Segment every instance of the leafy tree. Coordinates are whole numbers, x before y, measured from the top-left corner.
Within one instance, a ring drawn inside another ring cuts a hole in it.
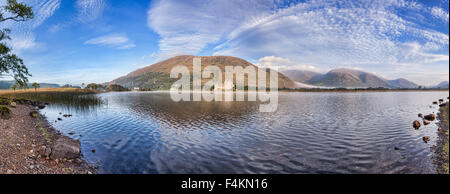
[[[124,87],[120,85],[115,84],[111,84],[109,87],[109,90],[112,91],[129,91],[129,89]]]
[[[93,90],[97,90],[98,89],[98,85],[94,83],[91,83],[87,85],[86,88]]]
[[[10,89],[12,89],[15,93],[15,91],[17,88],[18,87],[14,84],[13,83],[10,87]]]
[[[37,88],[41,87],[40,86],[40,84],[39,84],[35,82],[34,83],[33,82],[31,86],[36,89],[34,90],[37,91]]]
[[[18,84],[28,81],[28,76],[31,76],[27,68],[24,64],[22,59],[21,59],[15,54],[11,53],[11,49],[5,42],[6,40],[10,40],[9,33],[11,32],[10,29],[0,29],[0,76],[10,76],[14,78]],[[0,22],[10,21],[21,22],[29,20],[34,18],[32,8],[22,3],[19,3],[15,0],[7,0],[6,5],[0,7]]]
[[[64,84],[66,85],[61,86],[61,88],[72,88],[72,85],[68,84]]]
[[[25,89],[25,91],[28,87],[28,83],[26,82],[18,82],[17,85],[18,83],[18,88],[21,89]]]

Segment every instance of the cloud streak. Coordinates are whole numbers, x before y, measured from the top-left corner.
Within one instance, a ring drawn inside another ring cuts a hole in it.
[[[106,35],[94,38],[86,41],[84,44],[91,45],[96,45],[105,46],[116,49],[130,49],[136,46],[125,34],[108,34],[110,35]]]
[[[85,23],[93,21],[97,19],[102,15],[104,11],[106,6],[106,2],[103,0],[77,0],[76,5],[76,6],[78,10],[78,14],[77,18],[80,22]]]

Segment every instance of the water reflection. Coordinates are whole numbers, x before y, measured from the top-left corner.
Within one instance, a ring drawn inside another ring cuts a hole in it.
[[[100,106],[108,105],[107,99],[101,98],[99,96],[92,94],[88,94],[86,95],[61,95],[65,97],[43,98],[42,95],[34,99],[40,100],[46,102],[50,102],[48,106],[51,109],[56,109],[62,112],[67,113],[81,114],[90,113],[96,112]],[[61,94],[51,94],[54,96],[57,96]],[[47,95],[50,96],[52,95]]]
[[[106,93],[97,96],[107,102],[93,109],[77,109],[80,113],[56,123],[55,127],[65,132],[76,131],[74,138],[81,139],[84,156],[89,162],[99,164],[100,172],[109,173],[430,173],[434,172],[432,164],[430,147],[436,138],[436,125],[424,126],[420,131],[412,130],[411,122],[417,118],[417,113],[429,113],[436,111],[438,107],[430,107],[431,101],[448,96],[447,92],[416,92],[382,93],[280,93],[278,111],[271,113],[259,113],[259,102],[173,102],[168,93]],[[52,106],[43,110],[50,119],[57,117],[59,112],[64,111],[62,107]],[[432,142],[424,144],[421,139],[424,135],[431,136]],[[96,153],[89,152],[96,148]]]

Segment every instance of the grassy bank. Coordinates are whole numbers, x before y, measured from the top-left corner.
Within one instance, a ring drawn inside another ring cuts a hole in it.
[[[32,89],[11,91],[13,90],[0,90],[0,97],[4,98],[15,99],[23,99],[42,102],[49,103],[66,104],[83,106],[90,105],[96,105],[101,104],[101,100],[94,96],[88,94],[95,94],[99,92],[92,90],[72,88],[41,88],[36,90]]]
[[[30,89],[22,90],[24,89],[18,90],[0,90],[0,96],[11,95],[20,95],[32,93],[45,93],[49,92],[62,93],[79,93],[86,94],[99,93],[94,90],[81,89],[77,88],[39,88],[37,89]]]
[[[440,108],[439,118],[440,120],[439,126],[440,124],[441,129],[439,133],[440,139],[440,143],[438,143],[438,149],[437,151],[440,158],[441,156],[442,164],[442,169],[445,173],[449,174],[449,103],[447,102],[446,106]]]

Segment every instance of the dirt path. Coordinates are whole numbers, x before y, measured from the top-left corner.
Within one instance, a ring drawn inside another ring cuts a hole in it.
[[[42,115],[38,115],[35,119],[28,114],[35,109],[29,105],[19,105],[14,108],[10,106],[11,116],[8,120],[0,118],[0,174],[85,174],[89,174],[93,172],[92,168],[88,167],[84,161],[80,159],[70,160],[53,160],[46,156],[45,152],[46,148],[50,148],[56,138],[61,135],[50,125]]]

